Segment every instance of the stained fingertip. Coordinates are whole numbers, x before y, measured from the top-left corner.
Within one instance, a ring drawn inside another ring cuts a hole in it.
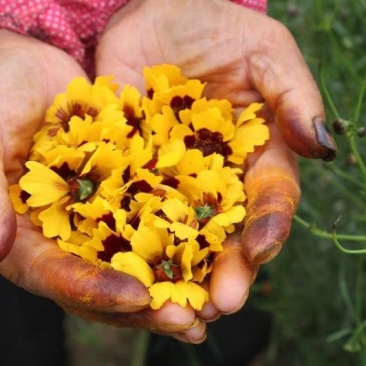
[[[278,255],[284,243],[287,239],[289,235],[291,226],[290,227],[291,217],[288,213],[272,211],[274,212],[266,212],[262,215],[258,214],[248,219],[247,224],[242,236],[243,250],[246,256],[251,263],[258,264],[263,264],[268,262]]]
[[[145,286],[134,277],[118,271],[110,269],[101,269],[75,256],[69,254],[60,250],[56,246],[45,251],[35,259],[34,266],[37,270],[32,272],[32,282],[37,285],[37,292],[49,297],[59,303],[72,306],[76,303],[82,308],[93,311],[116,312],[133,312],[138,311],[149,306],[151,299],[149,292]]]
[[[310,118],[306,121],[307,116],[303,116],[303,113],[297,108],[291,108],[287,106],[287,108],[280,108],[277,112],[276,120],[282,135],[285,139],[288,146],[295,152],[301,156],[306,158],[321,159],[328,162],[335,159],[337,152],[337,148],[336,143],[332,135],[323,118],[319,117]]]

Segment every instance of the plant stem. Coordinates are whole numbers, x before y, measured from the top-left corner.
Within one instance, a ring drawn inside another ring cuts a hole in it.
[[[354,123],[357,123],[359,119],[361,111],[362,105],[366,90],[366,77],[365,77],[361,86],[361,89],[358,98],[355,110],[353,119]]]
[[[355,142],[355,138],[354,136],[350,136],[349,139],[350,148],[356,159],[358,165],[362,174],[364,179],[362,180],[366,181],[366,167],[364,162],[360,154]]]
[[[325,238],[328,239],[333,239],[333,233],[331,233],[325,230],[322,230],[304,220],[297,215],[294,216],[294,221],[295,221],[304,227],[310,230],[311,233],[319,237]],[[357,241],[365,241],[366,243],[366,235],[362,235],[342,234],[337,234],[337,238],[342,240]]]

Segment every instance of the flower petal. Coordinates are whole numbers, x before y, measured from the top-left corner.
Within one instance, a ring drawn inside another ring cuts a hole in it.
[[[127,252],[121,253],[121,252],[114,255],[111,260],[111,265],[114,269],[128,274],[136,278],[143,283],[146,287],[150,287],[154,282],[155,278],[152,270],[145,260],[140,257],[136,254],[132,252]]]
[[[27,204],[32,207],[38,207],[50,204],[65,196],[69,191],[69,186],[60,176],[50,169],[42,164],[35,161],[29,161],[25,164],[29,171],[19,180],[20,187],[32,196],[27,200]]]

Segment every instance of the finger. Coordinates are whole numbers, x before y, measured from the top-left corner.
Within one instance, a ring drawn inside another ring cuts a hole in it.
[[[236,233],[231,235],[226,239],[223,251],[218,254],[214,261],[214,266],[211,274],[210,289],[210,295],[211,301],[214,305],[221,313],[228,314],[236,312],[243,306],[247,299],[250,287],[254,280],[258,269],[257,265],[250,263],[244,254],[240,240],[240,233]]]
[[[194,344],[199,344],[203,342],[207,337],[207,327],[205,323],[199,321],[195,326],[190,329],[187,330],[179,333],[169,334],[173,337],[178,340],[182,342]]]
[[[288,145],[296,152],[304,157],[319,158],[330,161],[336,157],[336,145],[325,123],[325,115],[321,95],[310,71],[292,35],[283,25],[267,17],[267,26],[262,28],[263,33],[260,42],[249,42],[245,40],[249,45],[243,47],[247,64],[250,82],[260,93],[269,104],[271,109],[275,113],[278,126]],[[243,26],[249,28],[259,21],[263,21],[263,15],[254,13],[249,22]]]
[[[0,174],[0,261],[4,259],[9,252],[14,241],[16,232],[16,222],[15,213],[12,205],[9,198],[6,179],[3,174]]]
[[[198,317],[199,318],[205,322],[211,322],[218,319],[221,315],[221,313],[214,304],[211,299],[210,299],[208,303],[204,304],[202,310],[196,312],[196,313]],[[210,292],[210,281],[206,280],[204,282],[200,284],[206,291]]]
[[[148,308],[136,312],[130,313],[94,311],[83,308],[75,308],[74,306],[62,305],[67,312],[90,321],[102,322],[102,323],[118,327],[131,327],[145,329],[161,334],[167,334],[172,335],[175,333],[179,333],[195,327],[200,323],[200,320],[196,318],[194,311],[190,306],[184,307],[168,302],[162,308],[155,310]]]
[[[248,165],[245,177],[245,187],[247,198],[246,211],[247,209],[242,237],[242,245],[245,256],[253,263],[258,264],[267,262],[276,256],[289,236],[292,219],[300,199],[298,169],[295,156],[284,143],[274,123],[269,123],[271,136],[264,149],[258,150],[248,158]]]
[[[80,309],[97,310],[107,312],[122,312],[137,311],[149,305],[150,301],[149,292],[143,284],[129,275],[113,270],[104,270],[59,249],[56,243],[43,237],[41,233],[36,232],[30,223],[26,223],[26,217],[18,217],[18,227],[17,238],[10,253],[0,265],[0,271],[6,278],[27,290],[38,295],[47,297],[63,305],[75,306],[76,303]]]

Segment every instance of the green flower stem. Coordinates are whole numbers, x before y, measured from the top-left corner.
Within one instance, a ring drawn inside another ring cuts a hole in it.
[[[353,121],[356,123],[358,122],[360,117],[363,100],[365,96],[366,88],[366,77],[365,77],[361,86],[360,92],[358,98],[356,106],[354,113]]]
[[[324,94],[326,101],[327,101],[332,112],[336,118],[340,118],[339,112],[338,111],[332,99],[329,91],[326,85],[323,74],[323,70],[321,66],[319,68],[319,78],[320,84]]]
[[[344,171],[335,165],[333,163],[329,168],[331,171],[339,177],[357,186],[358,188],[363,189],[364,189],[365,186],[363,182],[361,182],[357,179],[356,179],[351,175],[344,172],[346,171]],[[359,202],[359,198],[357,197],[356,198]]]
[[[356,259],[358,259],[357,264],[356,280],[355,293],[355,321],[357,328],[357,329],[361,327],[360,326],[362,322],[362,306],[363,284],[363,272],[364,256],[360,256]]]
[[[297,215],[294,216],[294,221],[295,221],[304,227],[310,230],[311,233],[319,237],[325,238],[328,239],[332,239],[334,238],[334,234],[329,232],[325,230],[322,230],[318,228],[314,225],[309,223]],[[358,241],[365,241],[366,243],[366,235],[361,235],[341,234],[336,234],[336,238],[341,240]]]
[[[348,254],[366,254],[366,249],[347,249],[342,246],[339,242],[338,240],[338,236],[336,233],[335,229],[333,230],[332,237],[333,241],[337,248],[341,250],[343,253]]]
[[[356,161],[359,167],[364,179],[363,179],[365,183],[366,181],[366,166],[360,154],[355,142],[355,138],[354,136],[350,136],[349,139],[350,148],[356,159]]]

